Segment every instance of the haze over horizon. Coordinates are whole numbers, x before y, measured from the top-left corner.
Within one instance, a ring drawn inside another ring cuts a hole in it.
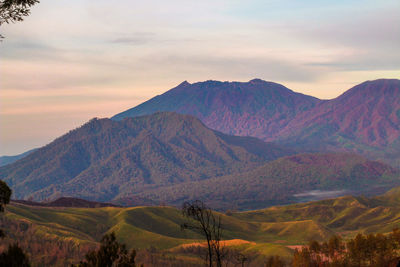
[[[324,99],[330,99],[336,97],[348,89],[364,81],[382,78],[400,78],[400,1],[338,1],[334,3],[283,1],[217,1],[185,2],[177,0],[167,2],[154,0],[143,2],[122,0],[115,4],[108,1],[66,0],[55,1],[43,0],[32,9],[32,14],[23,22],[2,27],[1,32],[6,38],[0,45],[0,155],[13,155],[41,146],[94,117],[109,117],[143,102],[176,86],[185,79],[192,83],[206,80],[235,81],[248,81],[254,78],[280,83],[294,91]]]

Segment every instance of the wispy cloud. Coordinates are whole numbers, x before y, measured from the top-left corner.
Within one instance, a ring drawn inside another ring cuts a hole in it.
[[[339,51],[330,55],[319,61],[313,61],[306,64],[310,66],[325,66],[327,71],[332,70],[350,71],[359,70],[396,70],[400,69],[400,17],[398,13],[400,9],[400,3],[397,9],[392,7],[382,8],[367,12],[344,12],[340,18],[308,24],[305,22],[299,24],[297,29],[292,29],[291,33],[301,39],[315,44],[323,48],[329,48],[333,51]],[[345,50],[347,53],[340,53],[340,50]]]
[[[294,196],[298,198],[304,198],[307,200],[313,200],[324,199],[333,198],[344,195],[349,192],[346,190],[336,190],[328,191],[314,190],[296,194]]]
[[[57,121],[52,114],[76,111],[73,118],[80,122],[97,114],[109,115],[133,106],[176,85],[183,80],[198,81],[211,79],[220,80],[247,80],[257,77],[282,83],[294,90],[324,98],[334,97],[359,82],[380,77],[397,78],[400,67],[400,4],[398,0],[375,1],[371,0],[332,1],[260,0],[242,1],[238,0],[198,1],[175,0],[167,1],[156,0],[140,1],[121,0],[116,3],[105,0],[92,1],[70,0],[44,0],[33,8],[32,13],[24,22],[4,26],[2,30],[6,38],[0,45],[0,84],[2,149],[7,146],[3,153],[12,154],[12,143],[21,148],[23,143],[27,149],[40,145],[29,137],[31,125],[25,121],[37,121],[36,117],[40,112],[42,128],[53,125],[66,130],[62,119]],[[47,137],[39,140],[50,140],[51,131],[42,131]],[[47,102],[46,91],[51,95],[54,106]],[[108,95],[110,100],[110,106],[104,103]],[[80,104],[87,101],[90,109]],[[18,128],[2,121],[13,122]],[[46,115],[44,108],[47,104],[49,111]],[[77,102],[81,94],[82,102]]]
[[[132,33],[128,35],[122,37],[118,37],[111,40],[110,42],[116,44],[121,44],[138,45],[142,45],[147,44],[151,42],[153,42],[157,40],[156,35],[155,33],[147,32],[135,32],[137,33]]]

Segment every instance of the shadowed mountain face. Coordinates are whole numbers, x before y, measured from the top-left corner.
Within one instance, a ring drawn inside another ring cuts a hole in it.
[[[158,111],[173,111],[184,114],[189,114],[197,117],[209,127],[228,134],[247,136],[253,136],[264,139],[274,135],[281,129],[287,125],[298,113],[309,110],[321,101],[316,98],[296,93],[279,84],[255,79],[246,83],[236,82],[227,82],[209,81],[196,83],[192,84],[185,82],[163,94],[155,97],[144,103],[136,107],[116,115],[111,119],[120,120],[127,117],[133,117],[147,114],[151,114]]]
[[[290,152],[273,145],[265,143],[255,138],[229,136],[209,129],[197,119],[191,116],[172,113],[158,113],[153,115],[126,119],[122,121],[115,121],[107,119],[94,119],[81,127],[72,131],[15,163],[0,168],[0,179],[8,183],[14,191],[14,198],[26,198],[31,196],[36,200],[65,196],[81,197],[93,200],[109,201],[116,197],[128,196],[147,189],[189,181],[198,180],[246,171],[261,165],[266,161],[275,159]]]
[[[351,194],[378,194],[400,184],[400,172],[385,164],[375,161],[371,161],[359,155],[343,153],[330,153],[328,154],[302,154],[285,157],[267,163],[249,172],[231,175],[199,181],[188,182],[172,186],[146,191],[137,196],[175,205],[179,205],[184,201],[200,199],[206,202],[215,209],[254,209],[273,205],[293,203]]]
[[[20,154],[13,156],[0,156],[0,167],[5,165],[10,164],[24,157],[25,157],[36,150],[37,149],[33,149],[31,150],[30,150],[21,154]]]

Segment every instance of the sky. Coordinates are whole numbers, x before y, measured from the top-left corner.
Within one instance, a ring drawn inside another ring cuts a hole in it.
[[[174,87],[186,79],[190,83],[207,80],[234,81],[248,81],[254,78],[280,83],[295,91],[325,99],[334,98],[353,86],[364,81],[382,78],[400,78],[400,0],[356,0],[317,1],[313,0],[205,0],[201,1],[183,0],[118,0],[114,1],[96,0],[42,0],[23,22],[1,26],[0,33],[6,37],[0,44],[0,155],[12,155],[45,145],[61,135],[95,117],[109,117],[143,102]]]

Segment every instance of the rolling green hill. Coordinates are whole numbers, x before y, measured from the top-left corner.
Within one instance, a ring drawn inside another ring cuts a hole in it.
[[[354,236],[358,232],[389,232],[394,228],[400,226],[400,189],[395,189],[375,198],[355,197],[349,196],[326,200],[285,206],[272,207],[267,209],[243,212],[215,213],[221,216],[223,228],[223,239],[228,240],[243,240],[233,242],[232,246],[243,251],[251,251],[265,256],[278,253],[287,258],[292,254],[287,246],[304,244],[313,239],[321,241],[325,240],[334,234],[339,234],[346,238]],[[114,231],[118,239],[132,248],[144,249],[153,247],[166,253],[177,253],[181,245],[202,242],[202,236],[197,233],[188,230],[182,231],[180,226],[185,220],[179,209],[171,207],[141,207],[123,208],[117,207],[85,208],[35,207],[15,203],[8,205],[1,226],[10,237],[30,240],[30,234],[45,240],[56,240],[56,242],[71,242],[77,246],[94,245],[104,233]]]

